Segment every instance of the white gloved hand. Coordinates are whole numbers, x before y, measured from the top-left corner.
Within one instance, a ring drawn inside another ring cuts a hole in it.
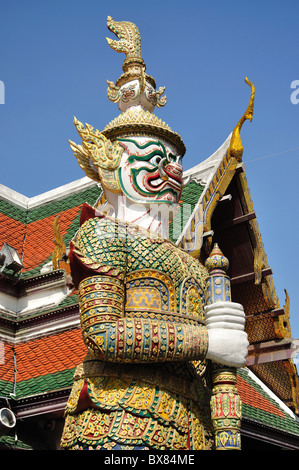
[[[249,344],[247,335],[244,331],[245,321],[245,314],[242,305],[234,302],[218,302],[205,307],[206,325],[208,332],[208,337],[209,341],[208,346],[207,358],[215,362],[237,368],[245,365],[248,352],[248,348]]]

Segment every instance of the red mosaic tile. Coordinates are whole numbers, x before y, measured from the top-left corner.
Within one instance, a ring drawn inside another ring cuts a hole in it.
[[[87,352],[86,347],[82,339],[81,329],[74,329],[60,334],[48,336],[22,343],[15,346],[15,351],[17,366],[17,382],[42,376],[47,374],[51,374],[76,367],[84,358]],[[14,378],[14,371],[13,350],[11,345],[5,344],[5,357],[4,364],[0,365],[1,380],[12,382]]]
[[[277,407],[265,397],[254,388],[246,381],[238,375],[237,380],[237,384],[242,403],[246,404],[251,406],[276,415],[281,417],[285,417],[285,414]]]
[[[46,260],[52,253],[54,249],[54,240],[53,223],[57,214],[55,214],[33,222],[28,224],[24,246],[24,255],[23,260],[24,268],[27,269],[37,266]],[[80,210],[80,205],[63,212],[59,221],[61,236],[64,238],[73,220]]]

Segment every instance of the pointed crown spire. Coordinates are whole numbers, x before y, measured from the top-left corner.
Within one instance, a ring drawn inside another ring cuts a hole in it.
[[[161,138],[174,145],[181,156],[185,154],[186,149],[184,143],[179,134],[175,132],[164,122],[153,113],[155,107],[163,107],[166,103],[166,96],[164,96],[165,87],[156,88],[156,83],[153,77],[145,73],[146,67],[141,51],[141,39],[139,30],[134,23],[126,21],[116,21],[108,15],[107,22],[108,29],[116,35],[119,40],[114,40],[106,38],[110,47],[117,52],[124,53],[126,56],[122,68],[124,73],[114,82],[107,80],[108,85],[107,94],[108,98],[113,102],[118,103],[118,108],[122,113],[109,123],[102,132],[105,137],[113,141],[117,138],[140,135],[147,135]]]
[[[160,107],[166,105],[166,96],[162,97],[166,87],[160,87],[157,91],[155,79],[151,76],[145,73],[146,65],[142,57],[141,50],[141,36],[138,28],[134,23],[126,21],[115,21],[108,15],[107,22],[107,28],[118,37],[119,41],[106,38],[108,43],[112,49],[126,55],[122,68],[124,72],[115,83],[107,80],[108,86],[107,94],[109,99],[114,102],[122,101],[128,104],[134,95],[132,87],[126,87],[134,80],[139,81],[139,95],[145,93],[145,100],[143,100],[143,106],[151,112],[155,106]],[[121,110],[124,110],[119,106]]]

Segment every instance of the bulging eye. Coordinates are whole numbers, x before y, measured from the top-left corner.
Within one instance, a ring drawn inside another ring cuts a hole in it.
[[[162,161],[162,157],[158,155],[155,156],[151,158],[151,163],[155,165],[160,165],[158,164]]]

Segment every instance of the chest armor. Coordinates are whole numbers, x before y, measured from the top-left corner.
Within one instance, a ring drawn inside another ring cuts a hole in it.
[[[171,242],[157,237],[148,236],[139,230],[139,237],[128,238],[126,285],[126,302],[125,307],[126,315],[135,316],[141,316],[148,312],[150,306],[150,315],[154,318],[161,318],[185,322],[194,320],[198,321],[203,320],[205,270],[199,263]],[[132,230],[136,233],[135,226]]]
[[[125,315],[132,317],[149,317],[186,323],[196,321],[203,321],[204,291],[205,281],[207,274],[205,269],[201,264],[170,241],[137,226],[106,217],[90,219],[83,224],[77,235],[75,242],[82,255],[85,264],[102,273],[112,274],[125,282]]]

